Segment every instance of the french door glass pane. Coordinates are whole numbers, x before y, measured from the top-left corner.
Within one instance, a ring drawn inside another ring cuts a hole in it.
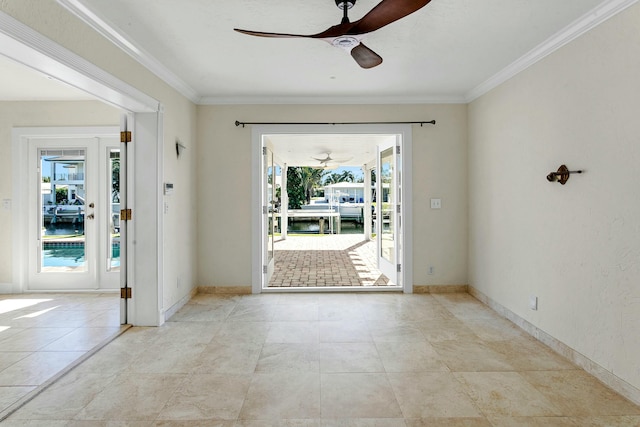
[[[111,148],[108,150],[107,181],[109,188],[109,205],[108,210],[109,214],[107,223],[108,229],[105,234],[109,237],[106,239],[107,267],[108,271],[120,271],[120,225],[119,221],[120,205],[120,148]]]
[[[381,158],[379,176],[381,183],[381,193],[377,202],[381,204],[381,217],[379,220],[379,226],[381,235],[380,256],[395,265],[394,216],[395,197],[394,190],[394,164],[393,147],[385,150],[380,154]]]
[[[41,213],[40,218],[41,240],[40,271],[47,272],[60,272],[87,271],[85,248],[85,234],[84,230],[86,191],[86,149],[61,149],[51,150],[41,149],[39,154],[40,174]]]

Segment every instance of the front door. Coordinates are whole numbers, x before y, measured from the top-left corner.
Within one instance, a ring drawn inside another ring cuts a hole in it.
[[[378,268],[390,281],[399,286],[399,272],[401,267],[399,238],[400,234],[401,209],[400,174],[400,166],[399,145],[395,137],[389,142],[378,145],[376,191],[376,231],[378,258]]]
[[[120,151],[119,140],[115,134],[113,137],[72,137],[56,138],[52,137],[30,138],[28,142],[29,182],[28,231],[27,290],[83,290],[116,289],[120,286],[119,237],[119,181]]]

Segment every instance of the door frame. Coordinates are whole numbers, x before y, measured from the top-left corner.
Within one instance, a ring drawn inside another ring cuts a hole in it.
[[[92,150],[88,150],[86,154],[89,160],[89,154],[93,151],[94,182],[88,182],[87,185],[93,187],[93,200],[98,202],[99,209],[96,222],[90,223],[93,230],[94,247],[95,253],[92,257],[95,264],[92,271],[86,271],[87,278],[98,284],[104,275],[102,269],[105,260],[101,258],[104,242],[101,235],[104,217],[104,208],[101,197],[105,197],[101,173],[106,169],[100,162],[104,159],[101,150],[108,146],[101,144],[102,139],[110,139],[119,140],[119,126],[100,126],[96,127],[61,127],[13,128],[13,149],[19,151],[20,163],[13,163],[18,165],[17,172],[13,174],[14,180],[14,198],[16,207],[20,213],[14,221],[14,236],[17,235],[18,248],[13,247],[20,252],[15,252],[13,268],[22,270],[18,277],[22,278],[22,282],[18,284],[23,291],[37,292],[48,291],[37,288],[30,288],[29,283],[30,268],[33,246],[32,234],[34,225],[29,205],[33,202],[33,196],[30,175],[34,168],[31,150],[39,147],[38,140],[60,140],[59,146],[67,146],[78,145],[77,140],[94,140]],[[109,292],[117,289],[98,287],[51,289],[59,291],[93,291]],[[30,142],[35,142],[36,147],[30,147]],[[73,141],[70,145],[65,142],[69,140]],[[25,195],[16,199],[15,195]]]
[[[402,266],[401,277],[401,288],[393,288],[392,290],[402,289],[403,293],[413,293],[413,287],[412,188],[412,126],[407,124],[359,124],[337,125],[290,125],[274,124],[252,126],[252,213],[251,217],[252,235],[252,290],[254,294],[283,291],[276,289],[264,289],[263,259],[264,237],[262,207],[263,198],[262,177],[262,148],[264,135],[277,134],[338,134],[401,135],[401,157],[402,171],[400,185],[403,191],[402,204],[403,220],[400,236],[400,243],[402,250],[400,254],[400,262]],[[324,289],[318,288],[296,289],[295,292],[318,292]],[[348,291],[358,290],[349,286]],[[371,288],[361,289],[369,292]],[[376,291],[386,290],[378,287]],[[330,288],[334,292],[340,289]],[[289,293],[295,290],[287,289]]]
[[[162,262],[163,220],[162,212],[163,142],[163,105],[157,100],[113,75],[0,10],[0,54],[5,56],[39,72],[84,91],[92,96],[129,114],[133,120],[133,134],[134,144],[128,155],[128,194],[132,202],[128,204],[136,213],[128,225],[127,247],[131,249],[127,254],[127,282],[134,291],[127,310],[128,323],[138,326],[158,326],[164,323],[163,302],[163,269]],[[13,268],[13,277],[10,292],[23,293],[24,278],[20,269]],[[15,191],[14,185],[12,216],[14,221],[20,221],[21,212],[16,208],[23,196]],[[19,236],[13,234],[14,261],[21,243],[16,241]],[[13,164],[20,164],[19,154],[14,148],[12,156]],[[136,222],[138,215],[145,220]],[[151,187],[157,191],[147,191]]]

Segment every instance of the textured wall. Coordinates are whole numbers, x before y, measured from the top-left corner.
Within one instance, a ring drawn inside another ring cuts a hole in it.
[[[636,5],[589,32],[469,106],[469,173],[470,215],[469,266],[470,284],[497,302],[634,386],[640,388],[640,214],[640,126],[638,100],[640,89],[640,5]],[[573,175],[565,186],[547,182],[545,176],[564,162],[572,169],[584,168],[584,175]],[[539,311],[527,309],[529,295],[539,296]]]
[[[408,105],[342,106],[198,106],[198,220],[199,239],[198,254],[198,283],[202,286],[250,286],[251,279],[251,129],[234,126],[234,120],[263,122],[400,121],[437,119],[437,126],[413,126],[413,197],[414,285],[466,284],[467,221],[466,124],[466,105]],[[430,210],[429,200],[432,196],[442,198],[443,208],[439,210]],[[435,266],[435,275],[427,275],[428,264]]]

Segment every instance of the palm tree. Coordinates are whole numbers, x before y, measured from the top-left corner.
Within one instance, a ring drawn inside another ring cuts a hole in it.
[[[344,170],[340,175],[340,181],[338,182],[354,182],[355,178],[352,172],[348,170]]]

